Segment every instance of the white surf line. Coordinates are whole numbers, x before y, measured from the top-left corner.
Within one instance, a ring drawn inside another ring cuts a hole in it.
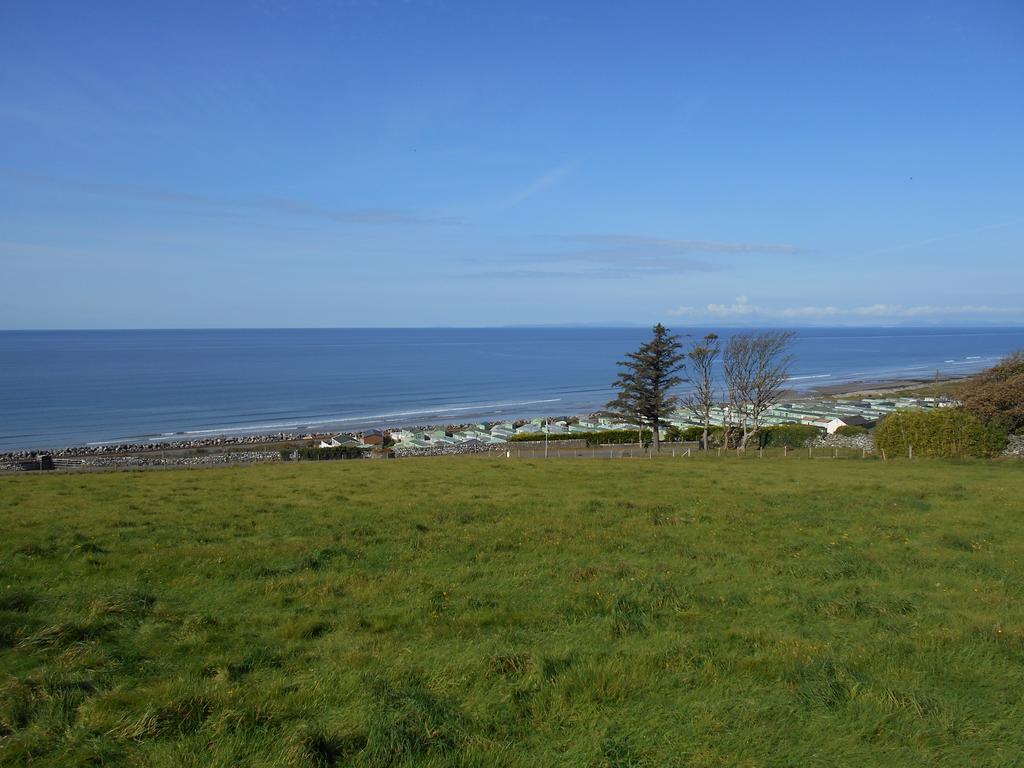
[[[322,425],[426,415],[438,415],[482,409],[491,409],[561,402],[562,397],[536,400],[512,402],[488,403],[381,414],[284,422],[269,424],[204,429],[162,434],[154,437],[129,437],[104,441],[94,441],[85,444],[91,446],[112,445],[144,439],[150,442],[160,442],[177,439],[183,440],[208,435],[219,435],[232,433],[264,431],[268,430],[318,426]]]

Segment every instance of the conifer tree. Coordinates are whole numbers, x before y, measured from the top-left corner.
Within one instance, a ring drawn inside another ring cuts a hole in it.
[[[642,430],[646,423],[652,430],[654,451],[660,450],[660,429],[679,404],[679,397],[671,393],[672,388],[683,382],[683,378],[677,374],[682,370],[685,359],[678,336],[672,334],[660,323],[653,328],[653,339],[641,345],[637,352],[628,354],[627,359],[618,363],[624,370],[620,372],[613,386],[620,394],[606,406],[613,412],[637,419]]]

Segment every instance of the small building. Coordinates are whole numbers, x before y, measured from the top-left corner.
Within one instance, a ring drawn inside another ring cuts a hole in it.
[[[838,428],[845,426],[859,426],[867,428],[874,426],[874,422],[872,422],[860,415],[844,415],[846,414],[832,418],[825,426],[827,434],[834,434]]]
[[[318,443],[316,447],[321,448],[356,447],[360,445],[360,441],[350,434],[345,433],[321,439]]]

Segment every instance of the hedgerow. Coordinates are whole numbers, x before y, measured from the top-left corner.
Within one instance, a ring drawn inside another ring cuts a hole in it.
[[[562,433],[546,435],[549,441],[584,440],[587,445],[637,443],[638,430],[605,430],[596,432],[574,433]],[[511,436],[508,442],[536,442],[545,440],[545,433],[539,432],[537,433],[519,433]],[[652,430],[646,429],[642,431],[642,438],[644,442],[650,441],[653,436]]]
[[[317,461],[344,459],[360,458],[364,456],[364,451],[358,447],[350,446],[340,446],[331,448],[303,448],[299,450],[299,458],[302,460],[319,460]]]
[[[799,448],[805,446],[808,442],[820,436],[823,432],[818,428],[810,425],[796,424],[783,424],[764,427],[759,430],[757,436],[758,445],[763,448],[772,447],[777,447]]]
[[[944,408],[931,410],[903,410],[888,415],[879,424],[875,432],[876,448],[891,457],[909,455],[912,447],[914,456],[929,457],[983,457],[997,455],[1006,444],[1007,432],[997,426],[985,424],[977,417],[959,408]]]

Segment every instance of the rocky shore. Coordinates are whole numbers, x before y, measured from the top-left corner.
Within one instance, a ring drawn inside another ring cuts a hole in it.
[[[307,441],[317,439],[326,435],[312,434],[278,433],[254,435],[185,440],[171,440],[155,442],[106,444],[69,447],[53,450],[29,450],[0,453],[0,462],[6,462],[27,460],[42,453],[57,458],[70,458],[147,453],[147,454],[177,451],[189,451],[230,448],[241,446],[258,446],[271,444]]]

